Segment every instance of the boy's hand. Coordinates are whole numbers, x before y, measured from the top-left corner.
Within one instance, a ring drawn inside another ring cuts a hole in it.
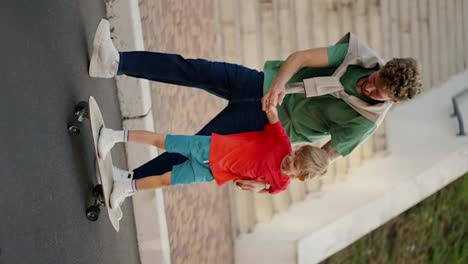
[[[267,109],[266,110],[265,112],[268,114],[273,114],[277,115],[277,108],[273,106]]]
[[[264,189],[265,189],[265,183],[264,181],[250,180],[243,180],[237,179],[233,181],[236,186],[237,187],[245,191],[259,192],[260,191]]]
[[[277,108],[273,106],[268,108],[265,110],[269,123],[272,124],[276,123],[279,120],[277,112]]]
[[[272,85],[268,90],[266,94],[263,97],[261,101],[262,101],[262,109],[265,111],[271,107],[276,107],[278,104],[281,105],[285,96],[285,89],[284,85]]]

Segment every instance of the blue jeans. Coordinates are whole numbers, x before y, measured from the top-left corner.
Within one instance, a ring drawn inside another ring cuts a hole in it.
[[[256,131],[261,131],[268,121],[266,115],[262,110],[261,101],[263,94],[263,73],[243,66],[222,62],[214,62],[201,59],[186,59],[179,55],[140,51],[134,52],[121,52],[118,74],[124,74],[128,76],[189,87],[199,88],[229,101],[227,106],[204,127],[196,135],[211,135],[211,133],[228,134]],[[172,166],[183,163],[187,158],[179,154],[166,152],[134,170],[134,179],[140,179],[148,176],[159,175],[172,170]]]

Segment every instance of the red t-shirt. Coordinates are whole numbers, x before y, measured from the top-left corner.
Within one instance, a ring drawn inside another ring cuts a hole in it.
[[[221,185],[227,182],[235,179],[252,180],[261,180],[270,184],[269,193],[274,194],[286,189],[290,181],[290,177],[282,173],[280,167],[283,158],[292,151],[291,144],[289,139],[279,121],[274,124],[266,124],[263,131],[224,135],[212,133],[209,162],[211,170],[217,183]]]

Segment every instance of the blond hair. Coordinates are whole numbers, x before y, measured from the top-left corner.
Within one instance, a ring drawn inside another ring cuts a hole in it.
[[[422,85],[421,82],[420,71],[416,60],[412,58],[394,58],[389,61],[384,65],[380,71],[380,77],[382,81],[386,88],[385,89],[393,100],[402,101],[410,99],[421,93],[421,89]]]
[[[320,148],[310,145],[304,145],[296,150],[295,155],[294,165],[298,170],[298,175],[304,177],[304,179],[311,179],[317,176],[324,175],[327,171],[329,163],[328,155],[326,151]]]

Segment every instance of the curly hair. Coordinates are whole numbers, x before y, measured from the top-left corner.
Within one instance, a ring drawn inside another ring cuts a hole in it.
[[[416,60],[412,58],[394,58],[389,61],[384,65],[380,71],[380,77],[382,81],[386,88],[385,89],[393,100],[402,101],[414,98],[417,95],[421,93],[421,81],[419,68]]]

